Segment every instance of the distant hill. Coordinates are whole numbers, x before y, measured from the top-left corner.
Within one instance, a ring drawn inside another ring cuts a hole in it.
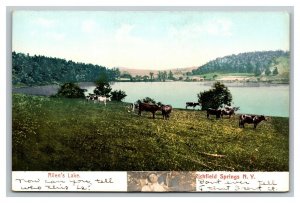
[[[158,70],[144,69],[130,68],[122,67],[118,67],[120,71],[121,74],[127,73],[133,76],[141,75],[139,76],[149,75],[150,72],[154,72],[152,73],[157,74],[158,72]]]
[[[136,68],[118,67],[121,73],[121,74],[128,73],[133,76],[134,76],[141,75],[139,76],[149,75],[150,72],[153,72],[155,76],[156,75],[157,75],[159,71],[171,71],[175,74],[173,75],[182,75],[193,70],[197,68],[195,65],[194,67],[178,68],[172,69],[156,70],[148,69]]]
[[[288,78],[289,72],[289,58],[290,52],[287,52],[279,50],[277,51],[262,51],[242,53],[235,55],[235,54],[216,59],[209,62],[201,66],[196,69],[192,70],[193,75],[201,75],[211,73],[219,73],[223,74],[234,73],[245,73],[252,74],[255,76],[271,76],[277,67],[278,72],[276,75],[277,79],[279,77]]]

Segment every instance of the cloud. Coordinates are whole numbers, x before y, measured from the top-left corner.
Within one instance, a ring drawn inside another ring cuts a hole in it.
[[[207,22],[204,26],[204,30],[209,34],[216,36],[232,36],[232,22],[228,20],[223,19],[219,19],[217,20],[213,20],[209,22]]]
[[[214,20],[209,20],[204,22],[200,24],[189,24],[179,27],[174,26],[169,29],[169,32],[172,37],[186,39],[191,39],[200,38],[206,35],[210,36],[229,37],[233,35],[232,32],[232,27],[233,23],[229,20],[225,19],[212,19]]]
[[[65,34],[61,33],[52,33],[48,35],[49,38],[57,41],[61,41],[65,39]]]
[[[51,28],[55,26],[57,24],[55,20],[47,19],[43,18],[39,18],[35,20],[35,23],[40,26],[47,28]]]
[[[89,20],[82,22],[81,26],[81,30],[85,33],[92,33],[95,29],[96,25],[95,21]]]
[[[50,31],[46,33],[43,35],[42,35],[36,30],[31,30],[29,34],[32,39],[35,39],[40,38],[45,40],[45,39],[49,41],[61,41],[65,39],[66,37],[65,33],[62,33]]]
[[[134,36],[132,32],[136,28],[135,25],[127,24],[123,24],[116,30],[115,34],[114,39],[113,39],[116,46],[121,50],[131,49],[132,50],[139,50],[143,47],[145,47],[145,44],[148,44],[148,41],[145,40],[145,38],[138,36]]]
[[[117,41],[124,41],[131,40],[134,38],[131,36],[131,32],[135,26],[134,25],[126,24],[122,24],[120,28],[116,31],[115,37]]]

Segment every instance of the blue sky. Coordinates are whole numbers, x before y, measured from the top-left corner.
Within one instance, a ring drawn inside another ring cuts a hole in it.
[[[290,21],[288,13],[280,12],[219,12],[185,11],[68,11],[15,11],[13,15],[13,24],[12,47],[13,51],[61,58],[78,62],[91,63],[111,67],[121,67],[151,69],[166,69],[199,66],[218,57],[252,51],[273,50],[289,50]]]

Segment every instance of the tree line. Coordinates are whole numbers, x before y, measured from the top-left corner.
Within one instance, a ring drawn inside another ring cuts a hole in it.
[[[127,95],[124,91],[120,90],[116,90],[112,91],[112,87],[111,87],[109,79],[107,75],[104,74],[99,76],[99,77],[94,83],[96,87],[93,91],[93,94],[89,94],[90,96],[95,95],[99,96],[103,96],[111,98],[111,100],[121,102]],[[84,89],[81,89],[78,84],[72,83],[73,82],[68,82],[61,85],[60,86],[57,93],[51,97],[56,97],[75,98],[86,98],[85,92],[88,90]]]
[[[125,78],[131,81],[132,82],[151,82],[155,81],[164,82],[167,80],[177,80],[174,76],[173,72],[171,70],[169,71],[158,71],[158,73],[156,74],[153,72],[149,72],[149,74],[147,75],[139,75],[133,76],[129,73],[127,72],[125,72],[119,76],[122,78]]]
[[[278,50],[276,51],[261,51],[242,53],[235,55],[235,54],[216,59],[209,62],[202,66],[201,66],[194,70],[192,70],[192,75],[199,75],[213,72],[226,73],[252,73],[256,76],[261,75],[264,71],[267,74],[278,74],[278,70],[271,72],[269,68],[273,65],[276,65],[276,58],[281,57],[289,57],[290,52],[286,51]]]
[[[106,75],[109,81],[114,81],[120,76],[120,72],[118,68],[114,68],[110,69],[103,66],[75,62],[71,60],[67,60],[58,58],[49,57],[38,55],[31,56],[28,54],[12,52],[12,81],[13,85],[40,85],[73,82],[71,83],[84,82],[92,82],[97,80],[100,75]]]

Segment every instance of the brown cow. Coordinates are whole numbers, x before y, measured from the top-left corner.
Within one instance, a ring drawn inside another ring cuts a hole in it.
[[[210,113],[212,115],[216,115],[216,117],[217,119],[221,117],[222,112],[221,109],[216,109],[208,108],[207,111],[207,118],[209,118]]]
[[[254,124],[254,128],[256,128],[256,127],[261,121],[266,120],[265,116],[261,115],[262,116],[254,115],[241,115],[239,119],[239,127],[244,127],[242,128],[246,127],[244,125],[245,123],[252,124],[252,123]]]
[[[172,106],[170,105],[163,105],[161,108],[162,113],[163,117],[163,119],[169,119],[170,114],[172,110]]]
[[[153,115],[153,120],[155,117],[155,112],[162,109],[160,108],[162,107],[157,106],[159,105],[144,103],[140,103],[139,106],[139,110],[138,115],[142,116],[141,115],[141,112],[144,111],[151,112]]]

